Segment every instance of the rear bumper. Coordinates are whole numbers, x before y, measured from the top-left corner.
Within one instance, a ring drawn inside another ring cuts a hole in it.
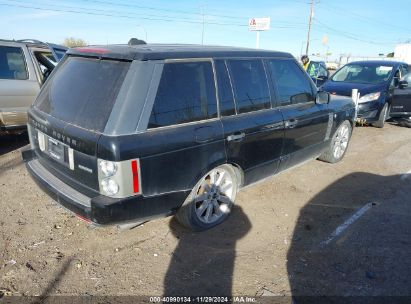
[[[188,194],[188,191],[175,192],[151,197],[138,196],[121,199],[116,199],[101,195],[94,197],[89,197],[76,190],[54,176],[34,157],[35,153],[30,150],[23,152],[23,158],[26,162],[26,167],[31,176],[41,189],[62,206],[83,219],[97,225],[106,225],[149,220],[155,218],[173,214],[181,205],[184,201]]]

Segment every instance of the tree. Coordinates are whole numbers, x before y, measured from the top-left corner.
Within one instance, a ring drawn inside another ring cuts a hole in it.
[[[65,38],[62,44],[65,46],[70,48],[75,47],[80,47],[87,46],[87,42],[82,39],[78,38],[70,37],[66,37],[68,38]]]

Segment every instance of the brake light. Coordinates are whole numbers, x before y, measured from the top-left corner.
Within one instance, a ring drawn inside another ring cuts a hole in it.
[[[138,193],[140,192],[139,179],[139,163],[137,160],[133,160],[131,163],[132,168],[133,180],[133,189],[134,193]]]

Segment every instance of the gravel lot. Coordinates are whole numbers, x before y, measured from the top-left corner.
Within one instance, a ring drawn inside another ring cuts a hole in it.
[[[184,230],[171,218],[154,220],[132,230],[120,231],[115,227],[95,229],[63,210],[39,189],[30,178],[21,160],[19,148],[27,143],[25,136],[0,138],[0,294],[15,295],[147,295],[151,296],[192,294],[213,295],[345,295],[411,295],[411,175],[406,175],[411,169],[411,130],[390,124],[383,129],[356,127],[348,152],[343,162],[333,165],[314,160],[243,190],[239,194],[236,207],[227,222],[207,232],[195,233]]]

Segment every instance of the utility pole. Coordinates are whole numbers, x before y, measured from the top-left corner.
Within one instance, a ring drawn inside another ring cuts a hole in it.
[[[204,5],[201,6],[202,20],[202,39],[201,37],[202,41],[201,44],[204,45],[204,38],[205,22],[205,18]]]
[[[306,53],[304,54],[308,55],[309,52],[310,36],[312,21],[313,16],[314,12],[314,0],[311,0],[310,5],[310,10],[309,21],[307,37],[306,49]]]

